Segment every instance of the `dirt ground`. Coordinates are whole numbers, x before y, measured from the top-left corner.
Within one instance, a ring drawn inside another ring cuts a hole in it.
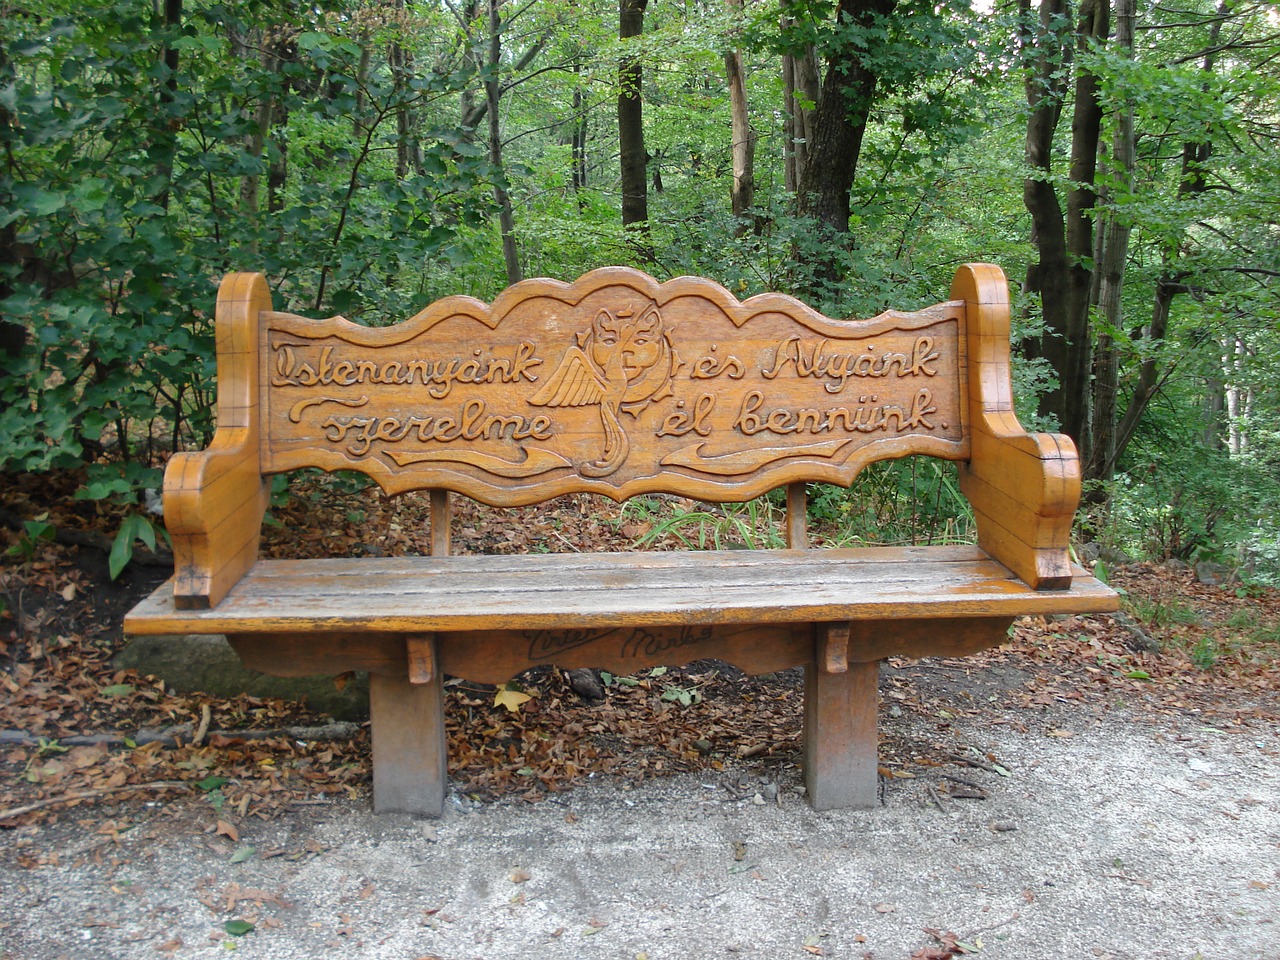
[[[795,767],[752,765],[640,784],[604,778],[545,800],[478,804],[455,792],[439,822],[371,814],[367,798],[293,805],[280,817],[243,826],[237,842],[254,852],[236,863],[227,836],[211,835],[199,804],[154,802],[129,811],[129,828],[116,833],[73,817],[0,835],[0,955],[7,960],[224,956],[284,960],[342,955],[375,958],[646,958],[820,956],[884,960],[955,957],[1276,960],[1280,952],[1280,737],[1273,725],[1229,729],[1187,718],[1167,724],[1119,709],[1055,711],[1048,725],[997,716],[949,723],[944,746],[956,756],[982,757],[990,769],[960,765],[886,783],[883,807],[869,812],[814,813],[797,793]],[[939,727],[929,717],[886,717],[886,736],[937,740]],[[56,863],[24,869],[14,861],[18,849],[56,855]]]

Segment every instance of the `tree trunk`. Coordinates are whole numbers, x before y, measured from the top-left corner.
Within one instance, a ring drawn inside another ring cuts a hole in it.
[[[1117,428],[1115,460],[1119,460],[1132,439],[1149,404],[1172,371],[1172,366],[1161,372],[1155,352],[1149,349],[1139,367],[1138,379],[1128,404]],[[1181,239],[1168,244],[1163,255],[1162,271],[1157,280],[1151,322],[1140,334],[1149,344],[1161,344],[1167,333],[1172,302],[1175,295],[1185,289],[1181,281],[1184,277],[1176,270],[1181,244]],[[1178,194],[1180,201],[1191,195],[1203,193],[1207,188],[1204,167],[1212,153],[1212,143],[1207,141],[1194,141],[1183,144]],[[1215,69],[1222,24],[1231,14],[1233,0],[1221,0],[1217,9],[1217,17],[1211,22],[1209,40],[1200,70],[1207,76]]]
[[[1131,229],[1127,214],[1108,213],[1104,222],[1102,254],[1099,259],[1098,312],[1104,328],[1099,335],[1094,357],[1092,446],[1085,467],[1085,478],[1108,481],[1113,478],[1116,465],[1116,435],[1119,383],[1119,352],[1111,331],[1119,329],[1123,322],[1121,297]],[[1115,124],[1111,177],[1126,193],[1132,190],[1135,161],[1134,105],[1130,98],[1120,107]],[[1135,0],[1115,0],[1117,28],[1115,42],[1122,57],[1133,60]]]
[[[817,280],[835,284],[845,273],[851,190],[878,83],[877,75],[858,53],[847,50],[829,58],[816,107],[813,132],[800,182],[797,204],[798,215],[816,222],[817,233],[810,251],[800,256]],[[869,27],[892,14],[898,0],[840,0],[837,16],[840,21]]]
[[[575,83],[572,104],[573,111],[571,141],[571,182],[580,212],[585,212],[586,208],[587,168],[586,152],[587,138],[587,110],[581,87],[577,85],[581,75],[581,63],[574,64]]]
[[[460,14],[463,27],[461,67],[465,77],[473,78],[480,73],[480,65],[477,55],[475,38],[471,29],[479,13],[479,0],[466,0]],[[460,125],[462,137],[468,142],[474,142],[477,126],[487,113],[487,97],[477,104],[473,88],[467,83],[460,92]]]
[[[172,173],[177,147],[177,125],[168,114],[177,95],[180,58],[180,50],[167,39],[161,58],[164,65],[166,76],[158,95],[158,104],[152,136],[151,152],[157,159],[157,178],[161,186],[160,193],[155,197],[156,203],[167,212],[169,207]],[[183,8],[182,0],[155,0],[154,10],[157,15],[162,17],[166,35],[174,34],[181,27]]]
[[[741,237],[751,228],[746,219],[754,202],[754,158],[757,135],[750,122],[741,52],[735,50],[726,53],[725,58],[731,109],[732,166],[733,174],[731,197],[733,215],[739,222],[735,229],[735,235]]]
[[[1073,59],[1071,42],[1062,35],[1061,24],[1067,12],[1064,0],[1041,0],[1038,29],[1034,35],[1022,34],[1024,57],[1027,61],[1026,95],[1029,107],[1025,157],[1035,173],[1024,180],[1024,203],[1031,217],[1039,262],[1028,266],[1026,289],[1040,296],[1045,328],[1038,352],[1056,372],[1058,385],[1041,396],[1041,413],[1056,418],[1059,425],[1085,452],[1088,448],[1091,344],[1089,314],[1092,273],[1093,235],[1091,210],[1095,203],[1094,185],[1101,119],[1097,77],[1081,66],[1076,74],[1066,212],[1065,216],[1051,181],[1052,145],[1065,94],[1065,69]],[[1093,42],[1104,42],[1108,33],[1108,0],[1083,0],[1073,38],[1082,52]],[[1024,13],[1029,12],[1029,0],[1021,0]]]
[[[754,158],[757,135],[750,122],[749,108],[745,86],[745,73],[741,51],[732,50],[725,53],[726,76],[731,108],[731,145],[732,167],[731,207],[733,215],[738,222],[735,228],[735,236],[741,237],[751,228],[746,219],[754,201],[755,184],[754,177]],[[743,0],[729,0],[730,7],[740,14]]]
[[[282,129],[287,122],[287,99],[274,88],[265,91],[254,112],[254,127],[245,138],[245,152],[260,161],[273,129]],[[246,60],[254,55],[255,47],[262,70],[279,76],[285,62],[294,58],[295,51],[290,42],[277,32],[276,39],[270,40],[260,33],[252,44],[237,35],[231,39],[234,57]],[[287,143],[281,138],[277,142],[267,170],[267,210],[275,213],[283,207],[283,193],[287,172]],[[243,174],[240,181],[238,212],[243,219],[256,226],[261,219],[261,174],[255,171]],[[254,233],[249,241],[249,252],[256,254],[259,239]]]
[[[13,221],[0,226],[0,268],[0,301],[7,299],[13,291],[11,270],[17,272],[24,258],[20,255],[17,245],[17,228]],[[16,359],[25,347],[27,339],[25,325],[14,322],[0,313],[0,359],[9,358]],[[13,70],[8,58],[5,45],[0,43],[0,82],[6,85],[12,81]],[[12,154],[12,140],[6,137],[3,143],[3,155],[0,159],[6,170],[15,170],[16,162]],[[13,130],[13,116],[4,99],[0,97],[0,129]],[[0,363],[0,380],[11,375],[12,365],[8,363]]]
[[[1129,402],[1116,430],[1116,459],[1121,456],[1132,438],[1148,404],[1155,395],[1163,381],[1157,362],[1151,355],[1140,364],[1138,379]],[[1157,281],[1151,320],[1142,336],[1150,343],[1160,343],[1167,333],[1171,304],[1179,285],[1170,276],[1162,276]]]
[[[423,172],[421,149],[415,133],[416,124],[412,106],[413,97],[408,93],[410,82],[413,78],[413,54],[398,39],[389,44],[388,63],[392,74],[396,99],[397,147],[396,175],[399,180],[405,180],[411,171],[420,176]],[[395,7],[400,27],[405,27],[405,0],[395,0]]]
[[[641,251],[647,248],[648,221],[646,168],[648,159],[644,141],[642,102],[642,68],[639,56],[627,56],[620,61],[619,72],[618,114],[623,227],[637,230],[640,234]],[[641,36],[643,30],[645,12],[648,0],[619,0],[619,36],[622,41]]]
[[[499,103],[501,94],[500,77],[502,44],[500,10],[501,0],[488,0],[488,19],[489,33],[487,75],[484,85],[486,96],[489,138],[489,157],[494,179],[494,196],[498,205],[502,247],[508,285],[524,279],[516,245],[514,215],[503,166]]]
[[[803,180],[814,130],[814,114],[820,95],[820,82],[817,55],[813,45],[809,44],[800,49],[784,53],[782,60],[784,91],[784,181],[786,189],[794,194],[798,193]],[[790,14],[785,12],[783,20],[784,29],[794,21]]]
[[[1229,389],[1222,379],[1215,377],[1207,377],[1203,408],[1204,424],[1202,436],[1202,442],[1207,449],[1237,453],[1232,447],[1237,438],[1235,434],[1232,411],[1232,398],[1229,394]],[[1229,355],[1224,358],[1224,372],[1230,362]],[[1228,439],[1224,439],[1224,427],[1229,433]]]

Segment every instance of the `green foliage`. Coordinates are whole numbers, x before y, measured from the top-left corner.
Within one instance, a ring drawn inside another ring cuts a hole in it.
[[[109,554],[108,563],[111,578],[116,579],[132,559],[135,540],[141,540],[151,551],[156,549],[156,528],[150,519],[144,516],[135,514],[125,518],[118,531]]]
[[[779,526],[781,521],[774,497],[760,497],[744,503],[729,503],[716,506],[706,505],[690,508],[653,498],[638,497],[625,502],[619,520],[637,520],[650,526],[637,540],[637,546],[645,546],[672,536],[686,549],[717,550],[738,547],[757,549],[779,548],[785,545]]]
[[[33,520],[27,520],[23,522],[23,528],[16,542],[7,549],[7,555],[29,560],[33,558],[40,543],[53,540],[57,529],[43,517]]]
[[[524,273],[570,279],[601,264],[632,263],[658,276],[709,275],[743,298],[767,288],[795,293],[834,316],[863,316],[936,302],[958,263],[982,259],[1005,265],[1015,285],[1034,256],[1022,202],[1027,103],[1017,59],[1019,13],[902,0],[888,16],[837,20],[835,2],[650,6],[644,35],[624,47],[643,60],[651,224],[641,249],[618,226],[616,5],[500,5],[502,56],[489,66],[484,20],[458,21],[447,7],[391,7],[336,0],[306,6],[250,4],[184,5],[181,23],[167,24],[158,8],[115,0],[41,0],[0,11],[0,319],[22,331],[23,347],[0,366],[0,471],[80,470],[86,479],[79,497],[127,508],[110,560],[114,574],[155,530],[137,508],[170,452],[208,443],[214,426],[213,291],[227,270],[259,269],[272,280],[277,308],[388,324],[449,293],[491,298],[507,284],[491,189],[501,182],[511,194]],[[1280,324],[1276,102],[1280,99],[1273,10],[1195,2],[1148,10],[1132,62],[1100,43],[1057,65],[1097,75],[1106,124],[1133,104],[1139,155],[1132,185],[1103,162],[1095,185],[1099,222],[1133,227],[1120,322],[1108,331],[1121,353],[1121,400],[1152,370],[1159,384],[1092,533],[1136,556],[1225,559],[1256,583],[1280,583]],[[830,254],[783,184],[781,56],[814,46],[819,61],[863,64],[878,76],[837,283],[815,283],[802,266]],[[972,525],[949,464],[914,460],[872,465],[849,490],[814,489],[813,516],[844,542],[933,542],[969,539]],[[653,511],[654,530],[695,546],[778,544],[775,501],[723,510]],[[744,225],[730,215],[732,160],[722,55],[742,51],[756,144],[755,209]],[[1015,393],[1022,422],[1036,429],[1035,397],[1056,385],[1043,360],[1014,359]],[[461,128],[496,72],[501,91],[501,166],[491,162],[485,120]],[[1032,343],[1043,333],[1040,302],[1014,292],[1014,339]],[[574,186],[572,132],[586,131],[586,183]],[[52,531],[32,520],[14,548],[29,557]],[[1168,330],[1149,329],[1156,292],[1172,293]]]
[[[388,42],[398,26],[384,24],[358,42],[339,2],[332,20],[319,8],[305,26],[253,7],[192,9],[178,25],[122,0],[101,0],[66,14],[56,2],[1,14],[7,54],[0,58],[0,151],[0,218],[5,257],[0,263],[0,313],[25,341],[0,374],[0,469],[20,472],[91,466],[81,497],[134,502],[143,488],[158,486],[157,461],[182,445],[207,443],[212,432],[214,355],[210,315],[215,281],[230,268],[261,269],[280,282],[279,298],[317,311],[353,309],[398,318],[416,309],[416,273],[424,260],[448,245],[460,225],[478,222],[483,209],[464,193],[485,175],[484,151],[448,127],[425,138],[419,167],[399,177],[386,147],[396,139],[396,111],[455,89],[449,73],[429,73],[407,84],[367,65],[368,45]],[[135,539],[155,543],[150,521],[131,516],[110,555],[113,576],[128,562]],[[307,174],[277,180],[285,151]],[[264,141],[259,122],[274,113],[286,122]],[[236,55],[253,41],[276,56]]]
[[[893,545],[973,542],[974,530],[971,511],[959,488],[954,464],[914,455],[901,460],[873,463],[863,470],[848,489],[827,485],[813,485],[810,494],[810,513],[817,527],[825,531],[828,539],[840,545],[882,544]]]

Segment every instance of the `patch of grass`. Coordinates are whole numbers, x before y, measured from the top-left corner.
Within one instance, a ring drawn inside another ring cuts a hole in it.
[[[669,536],[673,537],[686,549],[702,550],[741,546],[751,549],[771,549],[785,547],[785,541],[780,529],[782,519],[779,508],[766,496],[743,503],[728,503],[717,506],[705,505],[689,508],[676,505],[669,514],[665,513],[662,501],[649,498],[633,498],[624,505],[620,516],[650,523],[650,529],[637,539],[636,547],[648,546]]]
[[[1250,632],[1250,639],[1258,643],[1266,645],[1280,645],[1280,622],[1273,622],[1264,624],[1259,624]]]
[[[1134,619],[1156,628],[1167,628],[1180,625],[1185,626],[1202,623],[1202,617],[1189,605],[1180,601],[1156,597],[1147,597],[1131,594],[1124,600],[1127,611]]]
[[[1206,671],[1213,669],[1217,664],[1223,653],[1222,646],[1208,634],[1200,637],[1190,649],[1189,654],[1192,661],[1199,669]]]
[[[1232,612],[1225,622],[1226,627],[1237,630],[1252,630],[1258,626],[1259,617],[1256,611],[1245,606]]]

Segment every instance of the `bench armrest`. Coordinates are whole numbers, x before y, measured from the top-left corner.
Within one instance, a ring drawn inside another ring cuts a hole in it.
[[[164,497],[165,522],[172,539],[175,562],[175,605],[181,609],[213,608],[256,561],[262,520],[269,501],[269,489],[262,476],[258,414],[258,312],[271,309],[271,298],[265,279],[261,274],[235,273],[227,275],[219,289],[216,316],[218,382],[217,427],[212,444],[205,451],[180,453],[171,458],[165,474]]]
[[[968,264],[957,271],[950,295],[966,303],[971,456],[960,468],[960,487],[974,509],[980,547],[1036,590],[1063,590],[1071,588],[1070,536],[1082,485],[1076,448],[1068,436],[1057,434],[1028,434],[1018,421],[1014,410],[1009,360],[1010,317],[1007,282],[1000,268],[985,264]]]

